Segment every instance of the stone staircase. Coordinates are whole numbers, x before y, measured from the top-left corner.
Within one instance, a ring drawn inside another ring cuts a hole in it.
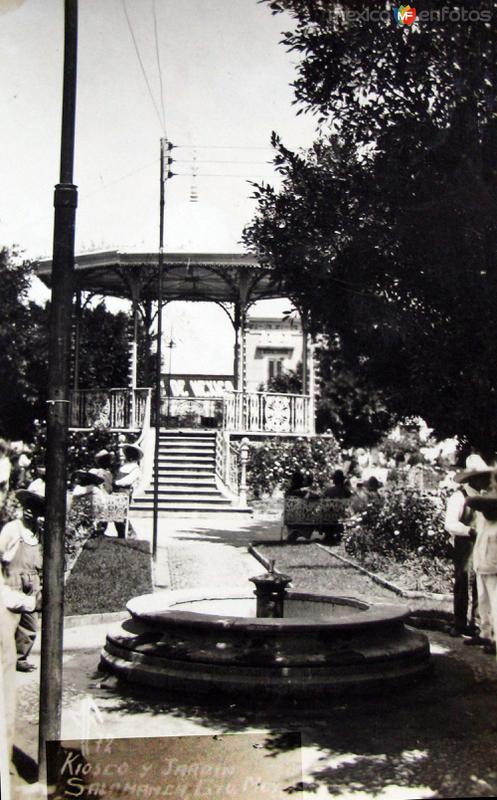
[[[159,515],[164,516],[170,513],[192,515],[206,515],[211,513],[248,511],[248,509],[239,509],[231,497],[221,491],[216,480],[215,464],[216,460],[216,433],[202,430],[180,431],[161,429],[159,433],[158,483],[159,487]],[[150,484],[143,493],[133,498],[130,509],[130,517],[147,517],[153,515],[154,479],[153,474]]]

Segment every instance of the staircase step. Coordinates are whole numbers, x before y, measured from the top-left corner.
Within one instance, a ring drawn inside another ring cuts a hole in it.
[[[182,494],[179,492],[172,492],[169,494],[161,493],[159,500],[161,504],[174,505],[178,503],[203,503],[214,503],[218,506],[218,503],[230,503],[229,499],[218,492],[211,494],[198,494],[195,492],[189,492]],[[153,503],[153,492],[143,497],[138,497],[135,502],[149,502]]]
[[[215,447],[215,439],[193,439],[195,438],[182,439],[174,437],[159,437],[159,446],[192,447],[198,448],[209,447]]]
[[[215,456],[215,448],[208,447],[210,448],[195,449],[187,447],[183,448],[174,447],[174,448],[159,449],[159,458],[167,458],[173,456],[185,457],[194,459],[207,457],[214,458]]]
[[[216,438],[216,434],[201,433],[197,435],[190,433],[183,435],[180,434],[166,433],[161,432],[159,435],[159,440],[162,441],[166,440],[183,441],[206,442],[213,442]]]
[[[154,479],[158,480],[158,510],[160,514],[183,514],[195,516],[199,514],[238,512],[230,499],[218,488],[215,476],[216,452],[216,433],[161,429],[159,433],[159,443],[158,463],[154,469],[150,484],[140,496],[133,499],[130,510],[131,516],[135,515],[152,516],[154,503]]]
[[[201,474],[195,473],[180,475],[176,475],[172,473],[160,474],[159,472],[158,482],[160,486],[183,486],[187,485],[203,487],[214,487],[217,485],[215,480],[214,475],[199,473]]]
[[[173,462],[169,464],[158,464],[158,474],[165,476],[172,473],[178,473],[178,476],[186,475],[190,473],[200,475],[204,477],[210,476],[214,477],[215,473],[215,464],[197,464],[189,463]],[[155,470],[153,470],[153,474],[155,474]]]
[[[179,496],[187,495],[196,497],[201,496],[211,497],[209,496],[223,497],[215,485],[207,487],[194,485],[190,486],[186,485],[182,486],[161,485],[163,486],[159,486],[159,493],[160,497],[168,497],[172,495]],[[154,489],[145,489],[145,495],[154,497]]]
[[[174,453],[167,452],[159,455],[159,462],[168,461],[191,461],[203,463],[208,462],[215,461],[214,453],[198,454],[176,452]]]
[[[222,507],[199,507],[179,506],[174,508],[158,508],[159,518],[167,518],[181,516],[193,518],[223,515],[223,519],[231,519],[235,522],[240,515],[252,514],[252,509],[248,508],[239,508],[232,506],[226,508]],[[130,515],[131,519],[136,518],[151,519],[153,516],[153,509],[145,508],[132,509]]]
[[[174,509],[178,508],[189,509],[208,509],[223,508],[228,509],[232,507],[230,500],[222,498],[209,501],[201,498],[197,500],[185,498],[169,501],[161,498],[158,504],[159,509]],[[153,498],[139,498],[133,502],[132,510],[142,510],[153,509]]]

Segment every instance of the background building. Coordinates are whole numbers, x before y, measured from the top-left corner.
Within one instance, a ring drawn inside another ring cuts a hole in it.
[[[291,370],[296,370],[298,363],[302,361],[302,330],[300,320],[296,314],[284,317],[249,317],[247,323],[246,346],[246,360],[247,390],[251,392],[266,388],[269,381],[283,372]]]

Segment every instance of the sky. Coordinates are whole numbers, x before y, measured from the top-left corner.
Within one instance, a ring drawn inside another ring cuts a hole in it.
[[[290,82],[295,78],[295,61],[278,41],[292,21],[280,15],[273,17],[265,4],[245,0],[79,0],[78,84],[75,177],[80,192],[76,226],[76,253],[107,249],[154,251],[158,248],[159,150],[161,135],[176,145],[172,151],[174,177],[166,184],[165,251],[241,252],[240,236],[254,209],[249,180],[278,181],[271,164],[270,134],[275,129],[289,147],[306,147],[312,142],[315,122],[311,116],[296,114]],[[19,245],[29,258],[51,257],[53,222],[53,186],[58,182],[63,54],[63,0],[0,0],[0,187],[0,243],[4,246]],[[217,371],[226,370],[232,358],[229,324],[222,311],[206,304],[171,304],[165,318],[166,337],[176,327],[176,337],[185,339],[184,354],[191,372],[201,359],[197,348],[187,344],[209,331],[213,349],[223,363]],[[274,302],[255,311],[263,314],[289,306]],[[37,287],[34,294],[42,299],[44,292]]]

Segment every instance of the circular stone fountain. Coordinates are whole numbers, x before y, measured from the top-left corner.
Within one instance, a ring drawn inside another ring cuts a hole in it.
[[[135,597],[127,605],[132,617],[123,623],[118,634],[109,635],[100,659],[104,668],[131,681],[185,692],[189,694],[220,692],[239,694],[300,697],[397,685],[423,673],[429,668],[429,646],[426,636],[405,626],[406,611],[404,607],[387,604],[370,604],[352,598],[305,593],[289,590],[280,581],[276,587],[277,603],[273,606],[282,616],[257,616],[256,611],[261,609],[261,595],[256,599],[250,590],[169,591]],[[262,608],[267,607],[268,575],[259,577],[263,587]]]

